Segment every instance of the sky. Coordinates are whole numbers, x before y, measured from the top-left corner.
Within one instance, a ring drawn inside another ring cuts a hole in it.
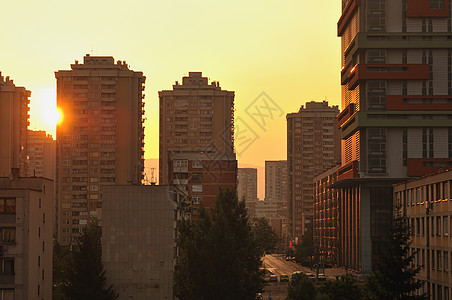
[[[173,84],[191,71],[200,71],[212,81],[218,81],[223,89],[235,91],[236,127],[243,134],[236,134],[236,149],[239,165],[263,167],[266,160],[286,160],[286,114],[295,112],[308,101],[327,101],[334,105],[340,105],[340,40],[337,36],[337,22],[340,16],[340,0],[315,1],[297,0],[233,0],[225,1],[209,0],[125,1],[108,0],[51,1],[20,0],[3,2],[0,14],[2,33],[0,40],[0,70],[3,76],[10,76],[18,86],[24,86],[32,92],[30,129],[45,130],[55,137],[55,125],[50,116],[56,105],[54,71],[68,69],[75,60],[82,61],[85,54],[113,56],[117,60],[125,60],[134,71],[142,71],[146,77],[146,104],[145,159],[158,158],[158,91],[171,89]],[[263,174],[259,174],[259,197],[263,198]]]

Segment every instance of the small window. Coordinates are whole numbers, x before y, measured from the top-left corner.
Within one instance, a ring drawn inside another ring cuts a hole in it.
[[[443,216],[443,234],[444,236],[448,236],[449,227],[448,222],[449,221],[448,216]]]
[[[192,185],[192,192],[197,193],[202,193],[203,191],[203,186],[201,185]]]
[[[192,164],[192,168],[202,168],[202,161],[193,161]]]

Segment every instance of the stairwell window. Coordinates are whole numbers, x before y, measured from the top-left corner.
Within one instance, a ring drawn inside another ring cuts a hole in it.
[[[430,0],[430,9],[443,9],[444,7],[444,0]]]

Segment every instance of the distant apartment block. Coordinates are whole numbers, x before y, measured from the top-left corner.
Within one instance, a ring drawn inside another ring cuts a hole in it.
[[[313,180],[315,176],[337,164],[340,159],[339,139],[336,116],[339,112],[338,106],[329,106],[327,101],[319,102],[310,101],[306,103],[305,107],[301,106],[300,110],[296,113],[287,114],[287,153],[288,175],[289,206],[288,204],[289,232],[294,239],[301,237],[305,233],[307,223],[311,223],[313,219],[313,193],[314,187]]]
[[[422,177],[394,185],[394,204],[402,207],[403,212],[409,220],[414,235],[411,246],[411,253],[416,253],[414,262],[415,266],[421,266],[422,268],[416,279],[425,282],[423,288],[420,292],[425,292],[431,300],[446,299],[450,299],[452,284],[451,264],[452,254],[452,170]]]
[[[265,161],[265,199],[269,201],[274,202],[278,207],[278,215],[285,220],[287,219],[288,211],[288,204],[289,200],[288,193],[288,177],[287,160],[281,160],[279,161]]]
[[[345,260],[340,257],[346,257],[349,253],[346,246],[349,243],[346,232],[353,230],[350,226],[342,223],[344,220],[342,211],[350,208],[349,206],[340,204],[339,192],[331,187],[337,180],[337,173],[338,165],[318,175],[314,179],[314,210],[313,233],[313,239],[316,251],[316,258],[321,262],[332,264],[339,265]]]
[[[391,223],[393,184],[414,177],[422,176],[452,166],[452,66],[451,62],[452,52],[449,40],[452,31],[450,5],[447,1],[375,0],[343,0],[342,5],[342,14],[338,22],[337,32],[341,39],[341,60],[342,110],[338,118],[342,149],[342,165],[338,172],[338,182],[334,185],[341,190],[341,203],[348,203],[357,210],[346,216],[357,231],[348,233],[353,237],[352,260],[347,267],[367,273],[374,269],[376,261],[381,254],[383,228]]]
[[[238,168],[237,185],[237,193],[240,201],[245,200],[245,203],[248,210],[248,214],[252,219],[255,215],[255,209],[256,201],[258,201],[257,192],[257,168]]]
[[[56,142],[49,133],[48,135],[45,131],[40,131],[28,130],[27,147],[27,153],[28,157],[27,162],[27,177],[43,177],[55,180],[55,152]]]
[[[102,259],[106,273],[107,283],[112,284],[118,293],[120,300],[137,299],[173,299],[173,271],[177,256],[176,243],[176,224],[178,203],[183,197],[177,189],[170,186],[154,185],[138,186],[123,185],[119,186],[102,186],[103,194]]]
[[[63,114],[63,120],[57,127],[56,192],[57,198],[56,227],[58,240],[63,246],[72,243],[91,218],[100,218],[102,203],[100,197],[101,187],[105,185],[140,185],[144,177],[144,90],[145,78],[142,72],[132,71],[124,60],[115,62],[112,56],[91,56],[87,53],[82,64],[77,61],[71,65],[71,70],[62,70],[55,72],[57,83],[57,105]]]
[[[193,208],[198,208],[201,203],[209,210],[214,205],[217,194],[220,188],[227,188],[234,189],[237,184],[237,162],[234,155],[228,154],[218,156],[210,152],[208,153],[181,151],[182,152],[171,151],[169,154],[169,176],[171,179],[170,184],[176,187],[187,196]]]
[[[52,180],[44,178],[19,178],[19,169],[13,169],[10,177],[0,177],[0,283],[0,299],[52,299],[52,274],[54,202],[54,184]]]
[[[23,177],[27,175],[27,128],[29,124],[29,107],[31,92],[22,87],[17,87],[9,77],[4,78],[0,72],[0,139],[1,143],[0,152],[0,176],[7,177],[11,174],[11,170],[15,168],[19,169],[19,174]]]
[[[220,157],[224,154],[229,157],[235,157],[234,148],[234,92],[220,89],[219,82],[208,83],[208,77],[202,77],[202,72],[189,72],[189,76],[183,77],[182,84],[176,81],[172,90],[159,91],[160,106],[159,145],[159,184],[169,184],[171,180],[169,173],[170,159],[171,152],[179,153],[185,151],[190,152],[203,152],[212,157]]]

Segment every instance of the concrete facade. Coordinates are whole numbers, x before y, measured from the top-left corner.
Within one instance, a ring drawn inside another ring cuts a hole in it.
[[[422,177],[409,181],[394,185],[394,204],[403,208],[403,213],[409,220],[413,233],[413,237],[411,247],[411,253],[415,253],[414,265],[422,267],[421,272],[415,277],[419,280],[424,281],[423,291],[427,293],[432,300],[447,299],[451,298],[452,278],[451,270],[452,248],[452,170],[447,171]]]
[[[300,110],[296,113],[287,114],[287,150],[289,203],[288,207],[289,229],[289,234],[295,239],[300,238],[304,233],[306,228],[306,224],[312,222],[313,216],[313,180],[315,176],[337,164],[340,158],[339,138],[336,117],[339,112],[338,106],[329,106],[327,101],[319,102],[306,102],[306,107],[301,106]]]
[[[255,217],[255,211],[256,201],[258,201],[257,194],[257,169],[253,168],[238,168],[237,183],[237,191],[238,197],[240,201],[245,200],[245,204],[248,210],[248,214],[250,218]]]
[[[100,191],[102,186],[118,184],[141,184],[144,177],[144,106],[143,95],[145,79],[142,72],[136,72],[130,69],[125,61],[114,61],[114,57],[100,56],[91,56],[87,54],[82,65],[77,62],[71,65],[71,70],[62,70],[55,72],[57,83],[57,104],[63,115],[63,121],[57,125],[57,153],[56,166],[57,170],[56,191],[56,224],[57,238],[61,245],[72,244],[91,218],[96,218],[101,222],[101,210]]]
[[[119,300],[142,299],[173,299],[173,270],[176,260],[176,240],[177,198],[181,196],[175,187],[150,185],[148,186],[106,186],[102,187],[103,195],[102,257],[108,284],[113,284],[119,295]]]
[[[313,233],[313,240],[316,251],[315,252],[318,257],[321,261],[333,264],[340,265],[342,252],[341,241],[345,234],[343,230],[345,226],[341,223],[344,219],[342,215],[342,207],[338,195],[338,191],[330,187],[337,181],[337,173],[338,165],[322,173],[314,178],[314,210]]]
[[[14,168],[19,170],[19,175],[23,177],[27,176],[27,128],[29,124],[29,107],[31,92],[22,87],[17,87],[9,77],[4,78],[0,73],[0,140],[2,144],[0,148],[0,176],[7,177],[11,174],[11,170]]]
[[[202,77],[202,72],[189,72],[189,76],[183,77],[181,85],[177,80],[172,90],[159,91],[160,108],[159,143],[159,184],[168,184],[171,179],[169,176],[170,152],[179,153],[183,151],[207,153],[211,156],[217,157],[222,155],[235,156],[234,149],[234,92],[222,90],[218,82],[208,83],[208,77]]]
[[[56,141],[48,134],[44,131],[40,131],[28,130],[27,147],[27,153],[28,157],[27,162],[27,177],[43,177],[55,180],[55,171]]]
[[[342,0],[342,15],[338,23],[338,34],[341,38],[341,54],[342,58],[341,81],[342,89],[341,114],[337,117],[342,146],[342,165],[339,169],[336,187],[340,189],[342,204],[351,205],[346,215],[350,227],[348,248],[342,250],[350,252],[347,266],[358,271],[371,272],[380,254],[382,228],[389,224],[392,214],[392,185],[412,177],[422,176],[452,166],[452,117],[451,52],[449,38],[451,34],[451,9],[447,1],[361,0]]]
[[[54,181],[44,178],[27,178],[13,177],[13,179],[2,177],[0,181],[0,244],[2,252],[0,259],[1,274],[0,279],[0,299],[32,299],[41,300],[52,298],[52,278],[54,201]]]

